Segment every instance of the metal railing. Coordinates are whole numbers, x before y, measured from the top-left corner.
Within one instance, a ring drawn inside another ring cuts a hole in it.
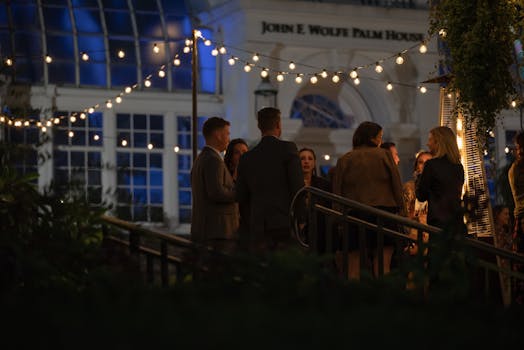
[[[161,286],[167,287],[170,283],[170,276],[174,276],[176,282],[182,281],[185,273],[191,271],[196,268],[194,260],[196,250],[196,246],[189,240],[177,236],[156,231],[142,227],[136,224],[113,217],[104,215],[101,220],[106,224],[103,228],[105,242],[115,244],[129,249],[129,253],[137,258],[139,261],[140,270],[145,265],[146,282],[153,284],[155,280],[155,275],[159,274]],[[116,231],[110,232],[109,226],[119,229]],[[145,262],[141,261],[141,257],[145,257]]]
[[[423,224],[413,220],[365,205],[313,187],[304,187],[295,196],[292,202],[290,219],[293,232],[300,244],[305,248],[313,252],[319,252],[319,246],[325,247],[322,252],[332,254],[336,248],[342,255],[342,271],[344,278],[348,278],[348,258],[349,252],[348,239],[350,234],[358,234],[359,247],[366,247],[366,241],[370,232],[376,234],[377,243],[378,275],[383,276],[383,253],[385,236],[391,237],[398,243],[414,242],[420,247],[428,247],[428,243],[424,241],[424,234],[435,235],[441,235],[445,233],[439,228]],[[490,275],[494,272],[498,274],[502,273],[511,279],[512,284],[516,281],[524,281],[524,274],[511,270],[514,264],[524,264],[524,255],[496,247],[491,244],[472,238],[462,236],[462,241],[465,247],[474,252],[475,259],[471,263],[483,271],[484,279],[483,291],[486,297],[490,297]],[[367,257],[365,249],[360,249],[360,270],[365,271]],[[509,262],[509,268],[502,268],[496,264],[497,259],[504,259]],[[376,219],[375,223],[361,219],[361,212]],[[416,239],[407,234],[408,230],[416,230]],[[417,256],[421,257],[428,250],[418,249]],[[387,222],[395,224],[396,230],[385,226]],[[323,221],[324,225],[320,231],[319,221]],[[334,244],[337,239],[341,239],[341,244]],[[323,238],[318,232],[324,232]]]

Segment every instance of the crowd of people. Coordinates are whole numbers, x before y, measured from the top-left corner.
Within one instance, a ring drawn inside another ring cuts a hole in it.
[[[193,241],[227,252],[242,249],[256,253],[265,253],[288,248],[295,244],[290,225],[290,205],[297,191],[304,186],[312,186],[393,214],[401,215],[417,221],[456,232],[464,232],[461,203],[464,172],[455,135],[450,128],[441,125],[430,130],[426,149],[416,155],[413,167],[413,178],[402,184],[398,166],[400,160],[395,143],[382,141],[383,128],[374,122],[362,122],[354,132],[352,149],[338,159],[336,166],[331,169],[329,178],[318,176],[315,151],[309,148],[298,149],[295,143],[279,139],[282,132],[281,114],[278,109],[269,107],[258,111],[257,117],[261,138],[259,143],[250,149],[243,139],[230,140],[230,122],[214,116],[205,122],[202,130],[206,145],[195,161],[191,173],[193,200],[191,235]],[[524,133],[516,139],[517,159],[508,174],[515,201],[515,231],[509,244],[507,238],[496,239],[496,245],[522,252],[521,238],[524,227],[524,160]],[[384,237],[382,259],[378,259],[376,234],[367,234],[366,247],[361,247],[355,229],[350,225],[348,234],[349,240],[349,278],[358,278],[360,269],[359,250],[366,248],[376,274],[378,261],[383,260],[383,273],[388,273],[396,245],[391,238]],[[377,219],[367,214],[355,213],[358,218],[372,223]],[[405,248],[413,255],[418,248],[415,243]],[[418,232],[407,232],[415,239]],[[430,238],[426,233],[422,239],[427,242]],[[307,227],[307,221],[303,221],[301,228]],[[324,234],[319,231],[320,243]]]

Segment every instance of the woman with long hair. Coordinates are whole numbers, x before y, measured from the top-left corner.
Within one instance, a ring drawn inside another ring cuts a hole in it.
[[[386,211],[397,214],[403,206],[402,193],[402,185],[398,168],[390,151],[379,147],[382,141],[383,130],[381,126],[375,123],[366,121],[360,124],[355,131],[353,138],[353,149],[338,159],[335,172],[333,192],[341,196]],[[372,230],[366,232],[366,246],[360,246],[358,235],[358,229],[352,225],[349,232],[342,234],[348,234],[349,242],[349,278],[359,279],[360,275],[360,254],[368,253],[365,259],[369,257],[373,262],[373,272],[378,275],[378,250],[377,233]],[[391,261],[395,246],[394,240],[388,236],[384,236],[383,252],[383,273],[389,273]],[[363,220],[376,223],[377,217],[358,211],[351,214]],[[392,229],[396,227],[387,227]]]
[[[446,228],[458,232],[464,228],[461,206],[462,189],[464,182],[464,170],[461,162],[460,155],[455,135],[449,127],[439,126],[430,130],[427,145],[433,158],[426,161],[422,173],[417,177],[416,184],[416,197],[420,202],[428,201],[428,205],[427,224],[441,228]]]
[[[235,139],[231,140],[225,152],[224,161],[234,181],[236,181],[237,175],[237,169],[238,165],[241,155],[248,151],[248,147],[247,142],[240,138]]]

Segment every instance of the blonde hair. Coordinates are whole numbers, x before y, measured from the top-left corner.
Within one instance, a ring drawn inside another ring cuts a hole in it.
[[[443,126],[439,126],[432,129],[430,131],[438,147],[437,151],[434,157],[437,158],[446,156],[450,162],[456,164],[460,164],[460,155],[455,135],[452,130],[448,127]]]

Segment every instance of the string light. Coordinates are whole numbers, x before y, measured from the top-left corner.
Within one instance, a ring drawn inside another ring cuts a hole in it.
[[[181,65],[181,61],[177,56],[173,61],[174,66],[179,66]]]
[[[227,53],[227,51],[225,47],[223,46],[222,45],[219,49],[219,53],[223,55]]]
[[[444,38],[448,35],[447,34],[446,30],[442,28],[442,29],[439,30],[439,35],[443,38]]]
[[[5,61],[5,64],[8,66],[12,66],[13,64],[13,60],[11,58],[7,58]]]
[[[251,66],[248,64],[247,63],[244,67],[244,71],[246,72],[250,72],[251,70]]]
[[[95,108],[91,107],[88,109],[88,113],[90,114],[94,113],[94,109]]]
[[[208,39],[207,38],[204,42],[205,47],[206,46],[210,46],[212,44],[210,40]]]
[[[354,85],[359,85],[360,83],[360,79],[357,77],[354,79],[353,80]]]
[[[47,128],[48,127],[51,127],[52,125],[52,123],[49,119],[46,123]]]
[[[427,51],[427,45],[426,47],[425,43],[422,43],[419,48],[419,52],[422,54],[425,54]]]
[[[75,123],[76,122],[76,118],[75,115],[72,115],[70,118],[71,123]]]
[[[269,74],[267,69],[265,68],[264,67],[260,73],[260,75],[262,78],[266,78]]]
[[[145,87],[150,87],[152,83],[151,82],[149,79],[146,79],[144,82]]]
[[[81,55],[82,60],[84,61],[88,61],[89,59],[89,55],[85,52],[84,51]]]
[[[113,105],[112,104],[111,100],[108,100],[106,103],[106,107],[109,109],[111,109]]]
[[[320,75],[321,77],[325,79],[326,78],[328,77],[328,74],[326,70],[324,69],[323,69],[321,74]]]
[[[318,81],[318,79],[316,75],[313,75],[310,79],[311,84],[316,84]]]
[[[97,141],[101,138],[100,137],[98,134],[94,134],[93,138],[96,142]]]
[[[296,67],[295,63],[292,61],[289,63],[289,68],[290,70],[294,70]]]
[[[355,79],[358,77],[358,74],[356,69],[353,69],[350,73],[350,75],[349,73],[350,78]]]
[[[121,144],[123,147],[127,146],[128,143],[127,140],[123,139],[121,142]]]
[[[332,78],[332,80],[334,83],[338,83],[340,81],[340,77],[338,76],[339,75],[335,73]]]
[[[395,64],[402,65],[404,63],[404,59],[400,53],[399,53],[395,61],[397,63]]]
[[[252,59],[254,62],[258,62],[259,61],[259,57],[257,53],[255,53],[252,58]]]
[[[128,86],[127,86],[124,91],[128,94],[132,92],[132,88]]]
[[[125,56],[125,52],[123,50],[119,50],[117,54],[118,58],[123,59]]]
[[[218,56],[219,51],[217,50],[219,49],[215,48],[211,51],[211,55],[214,56]]]
[[[160,78],[164,78],[166,75],[165,71],[164,70],[160,70],[158,71],[158,75]]]
[[[512,101],[511,102],[511,106],[514,108],[516,108],[517,104],[518,103],[514,100]]]
[[[188,53],[191,51],[190,47],[187,46],[183,48],[183,52],[187,54]]]
[[[506,146],[504,150],[505,153],[508,154],[510,153],[510,150],[508,146]]]
[[[153,144],[151,143],[150,142],[147,146],[148,149],[150,150],[154,148]]]
[[[53,124],[59,124],[60,123],[60,119],[58,118],[54,118],[53,122],[55,123]]]
[[[177,153],[181,150],[180,149],[179,146],[175,146],[174,148],[174,152]]]
[[[53,60],[51,56],[47,55],[45,57],[45,62],[49,64],[52,63]]]
[[[232,66],[236,63],[236,60],[232,57],[228,59],[228,63],[231,67]]]
[[[42,125],[41,130],[43,133],[46,133],[47,129],[44,125],[43,127]]]
[[[193,42],[192,41],[191,39],[186,39],[185,42],[185,46],[191,46]]]
[[[277,77],[276,77],[278,82],[283,82],[284,80],[284,76],[280,71],[277,75]]]
[[[330,155],[328,154],[326,154],[323,156],[324,160],[329,161],[330,159]]]
[[[74,136],[74,132],[73,131],[69,131],[68,133],[68,137],[73,138]]]
[[[381,73],[383,72],[383,68],[380,64],[379,62],[376,62],[375,70],[377,73]]]
[[[424,86],[420,86],[420,87],[419,89],[422,94],[425,94],[427,92],[427,88]]]
[[[393,86],[389,81],[386,86],[386,88],[389,92],[390,91],[393,89]]]
[[[302,78],[300,74],[297,74],[296,79],[295,77],[295,81],[297,84],[301,84],[302,82]]]
[[[85,120],[86,118],[86,114],[82,112],[80,115],[80,119]]]
[[[122,102],[122,97],[121,96],[117,96],[115,99],[115,102],[119,104]]]
[[[155,43],[154,43],[153,47],[153,51],[156,55],[157,54],[161,51],[160,50],[157,44]]]

